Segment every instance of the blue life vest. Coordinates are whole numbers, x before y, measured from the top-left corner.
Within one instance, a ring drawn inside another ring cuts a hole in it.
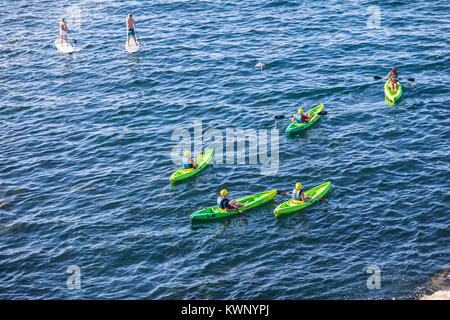
[[[301,201],[301,197],[302,189],[298,190],[297,195],[296,193],[297,189],[294,188],[292,192],[292,196],[293,200]]]
[[[190,158],[188,157],[183,157],[182,162],[183,169],[190,169],[191,167],[189,162]]]
[[[217,206],[221,209],[227,209],[223,207],[222,202],[225,198],[221,196],[220,195],[217,199]]]
[[[303,114],[299,115],[301,114],[297,114],[296,116],[295,114],[295,122],[298,123],[303,123],[304,121],[302,121],[303,117]],[[307,122],[306,118],[305,121],[305,122]]]

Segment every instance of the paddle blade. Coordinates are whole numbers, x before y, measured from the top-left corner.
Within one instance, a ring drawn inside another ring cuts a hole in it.
[[[414,82],[416,80],[413,78],[408,78],[407,80],[411,82]]]
[[[376,80],[379,80],[383,78],[379,76],[374,76],[375,81]]]
[[[282,195],[288,195],[285,191],[281,190],[277,190],[277,194]]]
[[[75,45],[77,42],[77,40],[73,39],[72,40],[72,41]]]
[[[320,111],[322,112],[318,112],[318,115],[324,116],[322,115],[327,115],[327,111]]]
[[[286,117],[283,115],[279,115],[275,116],[275,119],[283,119]]]

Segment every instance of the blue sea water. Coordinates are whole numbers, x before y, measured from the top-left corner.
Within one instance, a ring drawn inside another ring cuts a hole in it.
[[[432,278],[450,264],[449,192],[449,32],[450,10],[448,1],[139,1],[84,0],[67,2],[1,0],[0,60],[0,299],[392,299],[416,299],[432,288]],[[172,187],[168,178],[178,168],[170,156],[178,143],[172,137],[176,130],[187,129],[194,138],[194,121],[202,121],[202,130],[217,129],[225,135],[226,129],[279,129],[279,165],[275,175],[261,174],[261,163],[215,163],[190,180]],[[308,189],[329,180],[333,182],[327,204],[317,203],[304,210],[276,219],[272,210],[289,197],[277,195],[271,202],[230,219],[194,226],[189,222],[190,213],[215,204],[217,191],[227,187],[231,196],[237,197],[272,189],[290,191],[298,180]],[[286,137],[283,131],[300,105],[305,110],[322,102],[329,113],[299,136]],[[375,75],[383,77],[396,65],[403,84],[403,99],[396,105],[385,104],[382,80],[374,80]],[[77,39],[77,51],[69,55],[58,52],[53,43],[58,36],[58,19],[65,16],[73,38]],[[133,11],[139,37],[146,44],[132,56],[125,51],[125,16]],[[380,289],[367,288],[369,265],[380,269]],[[75,265],[80,272],[80,289],[68,289],[69,267]],[[254,66],[259,62],[266,64],[264,72]],[[284,120],[275,120],[276,115],[286,115]]]

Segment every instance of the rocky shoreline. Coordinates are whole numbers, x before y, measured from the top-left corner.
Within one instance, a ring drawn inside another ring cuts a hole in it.
[[[450,290],[441,290],[436,292],[431,295],[424,296],[419,299],[421,300],[450,300]]]

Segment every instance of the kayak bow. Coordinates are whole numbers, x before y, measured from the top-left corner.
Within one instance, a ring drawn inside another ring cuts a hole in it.
[[[385,82],[384,89],[386,102],[387,102],[390,104],[394,104],[401,98],[402,94],[402,85],[397,80],[397,90],[395,94],[392,93],[389,84],[389,79]]]

